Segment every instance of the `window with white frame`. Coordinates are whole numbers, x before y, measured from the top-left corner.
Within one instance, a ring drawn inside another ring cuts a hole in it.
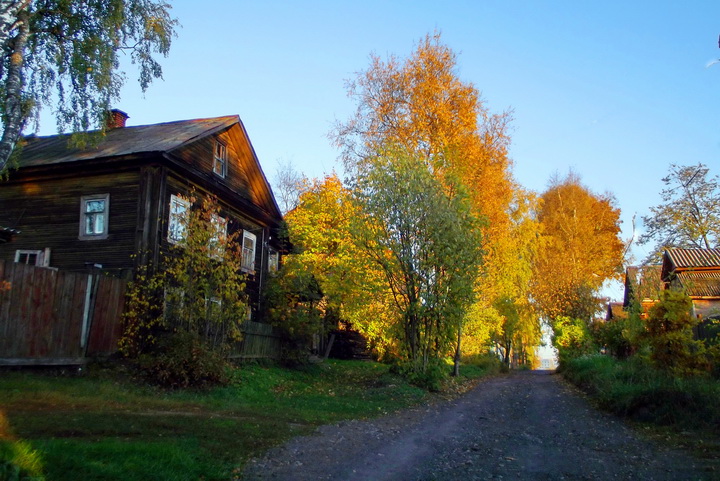
[[[214,149],[213,172],[219,176],[224,178],[227,174],[227,150],[226,145],[219,141],[216,141]]]
[[[243,270],[250,271],[254,271],[255,256],[256,242],[256,235],[248,231],[243,230],[242,251],[242,262],[241,266]]]
[[[224,249],[224,244],[227,237],[227,228],[228,220],[216,214],[212,214],[211,220],[212,228],[212,235],[210,239],[210,244],[209,246],[212,256],[218,258],[222,258]]]
[[[30,265],[45,267],[49,267],[50,257],[50,249],[47,248],[43,250],[16,250],[15,255],[15,262]]]
[[[270,248],[268,256],[268,270],[270,273],[274,273],[278,271],[279,267],[279,252]]]
[[[172,243],[178,243],[185,239],[186,226],[187,222],[187,217],[191,206],[189,201],[179,196],[171,195],[169,210],[168,227],[168,240]]]
[[[108,235],[109,205],[109,194],[99,194],[101,195],[82,196],[80,204],[80,227],[79,238],[85,240],[106,239]]]

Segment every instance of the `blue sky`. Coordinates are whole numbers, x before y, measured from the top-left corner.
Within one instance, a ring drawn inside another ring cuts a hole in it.
[[[173,12],[182,25],[169,57],[163,61],[165,80],[154,83],[143,97],[131,76],[118,106],[130,115],[128,126],[239,113],[267,175],[272,180],[279,161],[288,162],[312,178],[339,168],[336,151],[325,137],[336,119],[345,120],[355,107],[346,94],[345,81],[369,66],[369,54],[408,56],[422,36],[440,30],[444,42],[458,54],[458,77],[477,86],[491,111],[514,110],[511,153],[516,180],[529,189],[543,191],[551,175],[574,169],[594,192],[613,192],[622,211],[624,235],[629,237],[632,216],[647,215],[649,207],[658,203],[663,178],[670,164],[706,163],[714,174],[720,173],[720,64],[706,68],[708,61],[719,57],[720,2],[707,1],[493,1],[320,1],[312,2],[185,0],[172,2]],[[54,122],[45,119],[40,134],[54,133]],[[643,259],[648,248],[635,247],[636,258]]]

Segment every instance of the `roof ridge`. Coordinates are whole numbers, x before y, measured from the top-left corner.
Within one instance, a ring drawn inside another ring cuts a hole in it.
[[[230,114],[228,115],[178,120],[137,125],[128,125],[114,129],[105,130],[108,132],[114,130],[125,129],[125,130],[145,127],[164,126],[174,124],[193,122],[204,122],[216,120],[239,120],[239,114]],[[92,134],[100,132],[100,128],[92,130],[75,132],[62,132],[46,135],[39,135],[32,133],[23,136],[23,138],[27,140],[32,139],[46,139],[54,137],[70,136],[74,134]]]

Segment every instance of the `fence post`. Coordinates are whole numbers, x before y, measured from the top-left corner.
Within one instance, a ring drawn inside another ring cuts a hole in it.
[[[87,355],[88,344],[90,333],[92,318],[94,314],[94,310],[97,290],[98,278],[98,274],[94,273],[96,268],[98,269],[102,267],[100,264],[94,264],[91,268],[91,272],[88,276],[88,280],[86,289],[81,332],[80,345],[83,357]]]

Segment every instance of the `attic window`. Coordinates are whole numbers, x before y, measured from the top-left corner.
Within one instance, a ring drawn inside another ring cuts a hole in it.
[[[214,151],[213,172],[217,175],[224,178],[227,174],[227,152],[226,145],[219,141],[216,141]]]

